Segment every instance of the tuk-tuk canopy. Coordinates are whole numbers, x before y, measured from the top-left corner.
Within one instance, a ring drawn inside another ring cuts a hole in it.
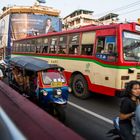
[[[41,71],[53,68],[56,69],[54,68],[58,69],[63,70],[65,69],[55,64],[48,64],[48,61],[43,60],[36,58],[35,58],[28,56],[23,56],[21,57],[14,57],[9,60],[9,63],[12,65],[19,67],[23,69],[34,71],[34,72]]]

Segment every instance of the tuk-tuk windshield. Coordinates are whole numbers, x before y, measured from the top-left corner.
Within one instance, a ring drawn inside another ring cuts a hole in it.
[[[63,75],[63,74],[58,71],[46,71],[44,72],[43,70],[42,75],[44,85],[45,84],[51,84],[51,82],[60,82],[65,83],[66,81]]]

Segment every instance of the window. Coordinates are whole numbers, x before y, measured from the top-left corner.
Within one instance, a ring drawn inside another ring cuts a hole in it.
[[[84,55],[92,55],[93,51],[93,45],[92,44],[88,44],[86,45],[82,45],[82,49],[81,54]]]
[[[37,42],[36,47],[36,53],[41,53],[42,51],[42,39],[40,38],[36,40],[36,44]]]
[[[74,35],[70,35],[69,38],[69,47],[68,45],[69,49],[69,54],[79,54],[79,41],[80,35],[78,34],[72,34]]]
[[[36,50],[36,40],[34,39],[31,40],[31,45],[30,50],[31,52],[35,52]]]
[[[57,51],[57,42],[58,38],[56,37],[52,37],[50,40],[49,53],[56,53]]]
[[[116,44],[116,40],[115,36],[106,36],[102,37],[98,37],[97,42],[96,53],[96,57],[105,61],[109,61],[111,62],[116,61],[116,55],[117,51]]]
[[[61,36],[59,37],[58,50],[58,54],[66,54],[67,52],[67,36]]]
[[[93,49],[95,38],[95,32],[86,32],[82,34],[82,45],[81,54],[84,55],[92,55],[93,51]]]
[[[47,38],[43,38],[43,46],[42,53],[48,53],[48,45],[49,39]]]
[[[123,46],[124,60],[129,61],[140,61],[140,35],[134,33],[128,32],[123,32]]]

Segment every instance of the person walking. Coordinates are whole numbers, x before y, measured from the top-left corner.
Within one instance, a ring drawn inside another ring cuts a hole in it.
[[[134,116],[137,104],[137,97],[139,96],[140,90],[140,83],[137,81],[130,81],[127,85],[125,91],[125,96],[121,103],[120,110],[119,119],[120,117],[119,123],[121,135],[122,136],[124,140],[135,140],[135,136],[132,133],[133,128],[132,124],[131,120],[132,122],[132,117]]]

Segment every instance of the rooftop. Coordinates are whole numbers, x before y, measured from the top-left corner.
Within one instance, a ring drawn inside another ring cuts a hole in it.
[[[111,18],[118,17],[119,15],[118,14],[110,13],[98,19],[100,21],[107,20]]]
[[[39,14],[46,15],[55,16],[59,16],[60,12],[60,10],[55,9],[51,7],[43,6],[39,5],[36,5],[32,6],[16,6],[4,7],[2,8],[3,12],[0,16],[0,19],[9,14],[20,13],[26,13]]]
[[[81,9],[80,9],[73,11],[73,12],[65,17],[63,18],[65,19],[71,15],[73,15],[75,13],[83,11],[89,14],[93,14],[94,11],[87,10]]]

